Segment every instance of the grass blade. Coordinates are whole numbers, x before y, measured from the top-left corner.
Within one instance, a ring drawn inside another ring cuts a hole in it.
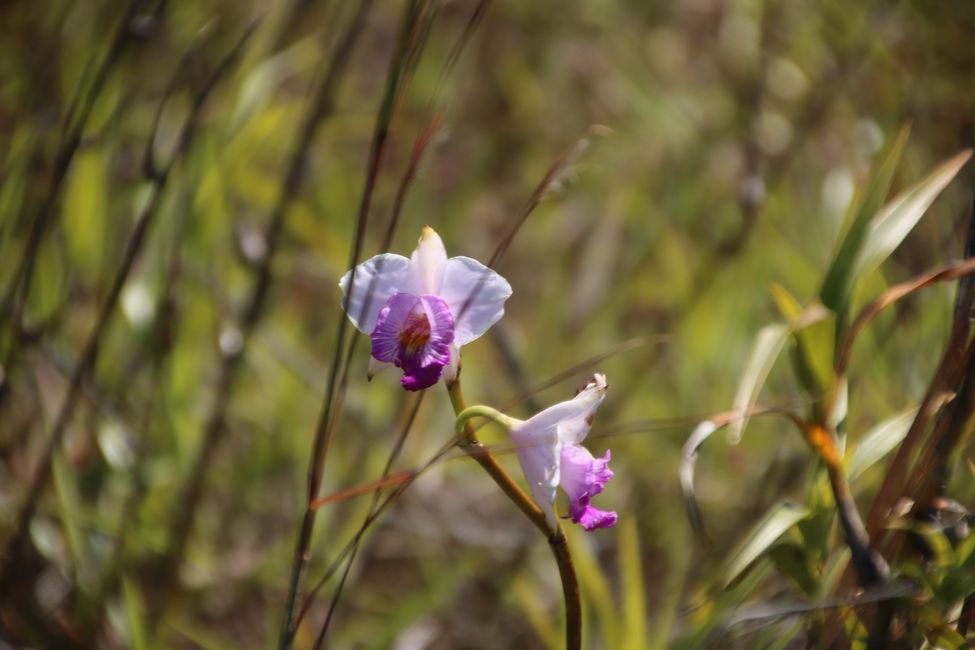
[[[854,281],[858,278],[873,270],[893,252],[919,221],[935,199],[954,178],[971,156],[972,150],[964,150],[941,164],[926,177],[896,197],[882,208],[869,222],[863,244],[858,253],[853,264],[852,277]]]
[[[734,402],[734,409],[743,415],[729,426],[728,438],[734,445],[739,442],[743,431],[748,422],[748,414],[757,402],[758,396],[773,365],[788,339],[791,329],[785,324],[773,324],[765,327],[760,330],[753,345],[745,370],[741,378]]]
[[[848,476],[851,481],[859,477],[865,471],[879,461],[894,449],[905,437],[918,411],[917,407],[913,408],[885,420],[874,427],[864,435],[860,442],[853,451],[848,464]]]
[[[893,177],[902,157],[910,131],[909,127],[903,127],[880,163],[875,169],[860,199],[852,205],[847,220],[848,224],[832,262],[826,274],[820,293],[820,298],[824,305],[838,313],[845,313],[848,309],[848,303],[855,279],[853,272],[855,261],[863,244],[870,218],[881,207],[893,181]]]
[[[725,587],[729,586],[756,560],[769,550],[778,539],[797,523],[809,515],[809,511],[805,508],[785,502],[780,502],[769,511],[761,521],[754,527],[729,559],[723,572],[723,583]]]

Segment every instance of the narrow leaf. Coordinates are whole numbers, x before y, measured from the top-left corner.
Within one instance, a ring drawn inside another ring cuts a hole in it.
[[[806,508],[798,506],[785,502],[780,502],[769,511],[766,515],[752,530],[733,554],[727,563],[724,572],[724,584],[726,588],[737,578],[756,560],[769,550],[782,535],[801,520],[808,516],[809,512]]]
[[[699,447],[719,428],[718,424],[711,420],[705,420],[698,424],[688,438],[682,450],[682,456],[679,471],[679,479],[689,521],[696,536],[704,543],[708,543],[694,489],[694,476]]]
[[[621,583],[623,618],[623,640],[620,648],[638,650],[645,648],[647,643],[645,589],[643,581],[643,567],[640,552],[640,542],[636,522],[633,518],[626,518],[621,524],[618,530],[619,556],[619,568]]]
[[[863,245],[870,218],[877,212],[886,197],[906,145],[910,129],[904,126],[873,172],[860,198],[852,204],[846,220],[846,229],[838,245],[837,251],[827,272],[820,293],[820,298],[824,305],[838,313],[845,313],[848,309],[848,301],[855,278],[853,274],[854,263]]]
[[[854,263],[852,275],[854,281],[858,278],[873,270],[893,252],[914,227],[936,198],[956,175],[971,156],[971,150],[965,150],[940,165],[924,179],[900,194],[880,210],[869,223],[863,244]]]
[[[733,444],[737,444],[749,419],[749,413],[756,404],[759,394],[772,367],[789,337],[790,328],[783,324],[773,324],[765,327],[760,330],[750,353],[746,368],[742,375],[734,402],[734,409],[741,415],[729,425],[728,439]]]
[[[129,646],[134,650],[146,650],[150,647],[147,642],[147,632],[145,626],[145,608],[143,599],[138,587],[129,579],[123,576],[122,581],[122,592],[128,629],[128,637]]]
[[[854,480],[889,453],[904,439],[918,411],[916,407],[889,418],[878,424],[867,432],[853,451],[848,463],[848,475],[850,481]]]

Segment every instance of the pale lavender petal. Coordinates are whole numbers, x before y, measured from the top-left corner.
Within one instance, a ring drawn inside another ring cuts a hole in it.
[[[532,427],[529,421],[519,423],[510,430],[515,447],[518,459],[535,501],[541,506],[550,505],[555,501],[556,491],[560,477],[559,464],[561,444],[558,440],[557,430],[553,427],[539,429]]]
[[[437,232],[428,226],[424,226],[417,247],[411,257],[410,290],[419,295],[425,294],[440,295],[447,261],[447,254],[443,243]]]
[[[605,396],[607,388],[604,375],[596,375],[594,379],[582,390],[573,399],[553,405],[537,414],[528,421],[533,427],[542,429],[552,427],[558,427],[559,440],[575,444],[588,433],[589,425],[588,421],[593,415]],[[580,438],[580,426],[585,426]]]
[[[398,359],[401,349],[401,333],[410,317],[420,303],[420,299],[416,296],[405,293],[395,293],[379,311],[375,327],[371,333],[372,345],[372,356],[379,361],[395,363],[399,366]]]
[[[410,277],[410,260],[402,256],[393,254],[381,254],[370,259],[356,267],[354,286],[349,295],[349,283],[352,276],[351,271],[347,272],[338,283],[343,293],[348,300],[348,304],[343,303],[348,316],[355,327],[364,333],[370,334],[376,325],[378,315],[393,294],[404,289]]]
[[[504,315],[504,304],[512,292],[511,286],[503,277],[474,259],[460,256],[447,260],[444,271],[442,285],[439,294],[447,303],[455,320],[455,341],[459,347],[478,338]]]

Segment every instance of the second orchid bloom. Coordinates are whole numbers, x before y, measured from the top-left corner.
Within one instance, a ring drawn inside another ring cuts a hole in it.
[[[601,492],[614,473],[609,469],[610,453],[607,449],[603,458],[596,458],[581,444],[589,432],[595,413],[605,396],[608,387],[604,374],[595,374],[593,378],[573,399],[551,406],[525,421],[513,420],[510,425],[510,433],[515,444],[518,458],[535,500],[549,516],[554,516],[554,505],[557,487],[561,487],[569,498],[569,518],[587,530],[611,527],[618,521],[616,512],[599,510],[592,505],[591,498]]]
[[[608,388],[604,374],[595,374],[590,382],[580,390],[573,399],[551,406],[525,421],[512,418],[492,408],[481,405],[470,407],[459,414],[455,424],[458,435],[462,435],[467,421],[475,417],[488,417],[507,429],[513,440],[518,459],[534,499],[545,515],[553,531],[558,527],[555,502],[558,487],[562,487],[569,499],[569,512],[567,517],[587,530],[612,527],[618,522],[616,512],[601,510],[592,505],[592,498],[601,492],[614,474],[609,468],[610,454],[608,450],[602,458],[596,458],[581,444],[590,430],[596,411],[603,400]]]
[[[505,279],[476,260],[466,257],[448,258],[441,238],[432,228],[424,227],[419,243],[411,258],[393,254],[378,255],[357,266],[354,274],[348,271],[339,283],[346,299],[344,303],[348,316],[356,328],[372,338],[373,371],[391,364],[403,369],[402,386],[408,390],[420,390],[435,384],[444,373],[449,381],[457,371],[460,347],[477,339],[504,315],[504,303],[511,294],[511,287]]]

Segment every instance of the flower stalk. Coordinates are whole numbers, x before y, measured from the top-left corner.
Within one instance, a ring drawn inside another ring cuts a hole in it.
[[[457,376],[446,384],[449,397],[456,416],[456,445],[482,467],[502,490],[528,518],[546,536],[558,566],[563,592],[566,615],[566,650],[580,650],[582,646],[582,613],[578,582],[564,532],[558,522],[553,526],[544,513],[516,483],[478,439],[470,420],[476,417],[488,418],[508,428],[512,422],[511,418],[489,407],[483,406],[466,407],[460,380],[460,367]]]

